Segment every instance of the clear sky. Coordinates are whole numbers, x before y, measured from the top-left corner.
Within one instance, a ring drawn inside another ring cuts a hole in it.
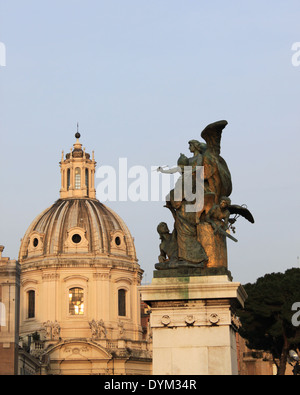
[[[180,152],[189,155],[188,140],[201,139],[200,134],[205,125],[224,118],[229,122],[222,136],[222,155],[228,163],[233,179],[232,203],[247,205],[257,221],[254,226],[241,218],[237,224],[237,244],[228,240],[229,266],[235,281],[252,282],[261,275],[299,266],[300,246],[299,128],[300,124],[299,97],[300,67],[292,64],[292,45],[300,40],[300,0],[253,0],[249,1],[197,0],[0,0],[0,41],[6,47],[6,67],[0,67],[0,244],[7,246],[3,255],[17,258],[21,239],[33,219],[59,197],[60,181],[59,163],[62,150],[69,151],[74,142],[74,134],[79,121],[82,142],[88,152],[95,150],[97,166],[106,165],[118,168],[119,158],[127,158],[129,166],[175,165]],[[134,237],[140,265],[145,271],[144,281],[149,282],[159,253],[159,241],[156,229],[159,222],[164,221],[173,227],[171,215],[161,202],[118,202],[105,202],[124,219]]]

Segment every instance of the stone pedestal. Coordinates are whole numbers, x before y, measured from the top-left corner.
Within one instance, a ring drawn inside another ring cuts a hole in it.
[[[243,305],[247,295],[240,283],[232,282],[227,275],[199,276],[195,275],[172,277],[164,277],[164,274],[157,272],[161,278],[153,278],[151,285],[140,287],[142,300],[151,306],[150,324],[152,329],[153,347],[153,375],[231,375],[238,374],[236,344],[236,331],[234,310],[237,305]]]

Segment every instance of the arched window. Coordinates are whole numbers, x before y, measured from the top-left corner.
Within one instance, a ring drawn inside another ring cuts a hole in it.
[[[67,172],[67,190],[69,190],[70,186],[70,169],[68,169]]]
[[[81,189],[81,169],[77,167],[75,170],[75,189]]]
[[[35,316],[35,291],[33,290],[31,290],[27,292],[27,318],[34,318]]]
[[[118,315],[121,316],[126,316],[126,290],[124,289],[119,289],[118,292]]]
[[[83,315],[84,313],[84,292],[82,288],[73,288],[69,289],[69,311],[70,315]]]

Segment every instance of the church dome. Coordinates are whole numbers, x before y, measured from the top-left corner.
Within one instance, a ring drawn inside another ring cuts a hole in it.
[[[75,136],[77,140],[70,152],[66,155],[62,154],[60,165],[61,171],[61,180],[60,199],[34,219],[22,240],[19,255],[20,264],[42,261],[40,264],[44,265],[45,260],[55,258],[61,260],[66,259],[75,262],[86,261],[98,263],[98,257],[103,264],[103,258],[115,259],[132,263],[137,263],[134,241],[124,221],[112,210],[96,199],[95,180],[95,174],[96,164],[93,151],[92,160],[79,141],[80,135],[77,131]]]
[[[123,220],[113,211],[96,199],[84,198],[76,199],[59,199],[52,206],[36,217],[26,232],[21,244],[19,260],[21,263],[31,258],[59,255],[61,259],[65,255],[75,254],[78,258],[82,258],[87,255],[108,256],[127,259],[136,260],[136,255],[133,238]]]

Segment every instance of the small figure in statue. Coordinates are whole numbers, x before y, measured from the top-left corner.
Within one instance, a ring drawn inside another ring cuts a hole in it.
[[[214,230],[214,234],[218,232],[231,239],[236,242],[238,241],[227,231],[231,229],[235,234],[235,229],[232,225],[236,222],[237,217],[241,215],[250,222],[254,224],[254,220],[252,215],[246,207],[237,205],[232,205],[230,198],[226,197],[222,197],[220,201],[219,205],[215,205],[211,208],[206,216],[206,222],[210,223]],[[235,218],[230,218],[230,214],[236,214]]]
[[[159,233],[161,242],[160,247],[159,263],[164,263],[176,260],[178,259],[178,251],[175,232],[170,233],[169,229],[166,223],[162,222],[158,225],[157,229],[158,233]]]
[[[229,209],[227,208],[231,205],[231,201],[230,198],[226,197],[222,197],[220,202],[219,205],[214,205],[209,211],[206,217],[206,222],[209,222],[213,228],[215,232],[217,231],[220,226],[225,232],[228,228],[228,224],[230,213]]]
[[[231,239],[236,242],[239,241],[236,239],[228,233],[229,226],[228,226],[230,214],[229,208],[231,204],[231,202],[230,198],[226,197],[222,197],[219,205],[215,205],[211,208],[206,216],[206,222],[210,223],[214,230],[214,234],[218,232]]]

